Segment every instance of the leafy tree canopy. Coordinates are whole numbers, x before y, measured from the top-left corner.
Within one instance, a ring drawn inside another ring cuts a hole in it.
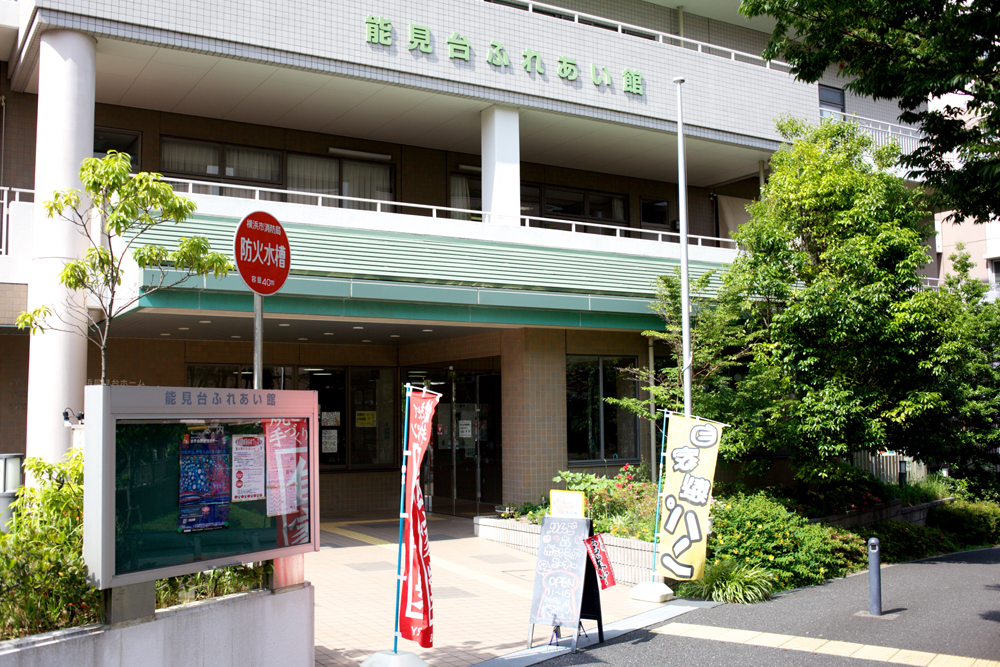
[[[832,64],[847,81],[845,88],[859,95],[879,99],[899,99],[903,122],[918,124],[926,137],[920,148],[903,159],[903,163],[926,182],[934,206],[954,211],[955,218],[985,222],[1000,215],[1000,15],[990,0],[892,0],[743,0],[739,11],[748,17],[769,16],[778,21],[763,56],[787,61],[798,80],[817,82]],[[965,102],[934,111],[925,107],[929,99],[955,93]],[[975,120],[969,123],[967,113]]]
[[[225,254],[212,252],[208,240],[199,236],[180,238],[175,251],[141,241],[145,233],[159,224],[183,222],[194,212],[195,203],[176,194],[158,173],[130,173],[131,157],[127,154],[111,150],[105,158],[89,158],[83,161],[79,174],[84,191],[72,190],[57,191],[43,205],[48,216],[61,218],[73,224],[88,243],[84,257],[66,262],[58,281],[71,292],[86,295],[86,300],[69,300],[62,304],[48,304],[18,315],[17,326],[42,334],[47,328],[79,334],[100,347],[102,363],[102,384],[106,381],[107,349],[113,318],[136,304],[141,297],[159,289],[175,286],[192,276],[225,276],[231,269],[231,263]],[[140,291],[123,286],[123,279],[129,270],[128,258],[140,269],[151,270],[159,277]]]

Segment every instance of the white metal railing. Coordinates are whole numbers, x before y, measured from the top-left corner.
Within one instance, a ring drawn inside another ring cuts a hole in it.
[[[521,226],[528,227],[554,229],[582,233],[598,234],[620,238],[629,238],[642,239],[660,242],[680,243],[680,233],[591,222],[549,218],[523,216],[521,220]],[[727,239],[689,234],[688,239],[689,245],[737,249],[736,242],[731,239]]]
[[[898,143],[903,154],[912,153],[919,145],[923,135],[921,131],[916,128],[873,119],[828,109],[820,108],[821,118],[834,118],[843,122],[853,123],[865,131],[874,141],[876,146],[880,147],[893,141]]]
[[[0,256],[11,255],[12,251],[10,237],[10,204],[16,202],[34,202],[34,190],[18,188],[2,188],[0,191]]]
[[[769,61],[758,55],[744,52],[643,27],[616,21],[605,18],[530,0],[483,0],[488,3],[511,7],[546,16],[558,18],[580,24],[604,29],[621,34],[640,38],[713,56],[787,73],[791,71],[791,65],[780,61]]]
[[[387,213],[396,213],[408,209],[430,211],[430,217],[439,218],[479,219],[489,223],[490,214],[469,209],[409,203],[386,200],[312,193],[303,191],[285,190],[263,187],[165,177],[163,181],[171,185],[176,192],[238,198],[243,199],[288,203],[318,207],[346,208]]]

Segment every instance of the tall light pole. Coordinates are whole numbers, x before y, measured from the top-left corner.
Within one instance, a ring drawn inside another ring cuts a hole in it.
[[[684,410],[684,416],[690,417],[692,412],[691,377],[692,358],[691,353],[689,276],[688,257],[688,227],[686,171],[683,116],[682,85],[686,80],[682,77],[675,77],[673,81],[677,87],[677,143],[678,165],[678,197],[680,244],[682,332],[682,347]]]

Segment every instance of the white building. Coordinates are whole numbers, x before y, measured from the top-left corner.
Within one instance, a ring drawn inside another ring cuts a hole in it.
[[[63,260],[82,252],[81,240],[67,224],[47,219],[41,204],[56,189],[76,187],[80,161],[113,148],[131,153],[137,170],[162,172],[199,207],[189,223],[161,228],[149,237],[168,246],[193,233],[209,237],[214,248],[230,251],[234,226],[244,214],[263,208],[283,222],[292,242],[292,275],[282,293],[266,300],[265,361],[269,386],[319,389],[322,411],[331,413],[321,475],[323,511],[393,506],[398,480],[401,382],[427,380],[444,391],[430,467],[436,510],[465,511],[484,504],[537,500],[556,470],[576,466],[604,471],[649,456],[649,426],[601,402],[601,397],[644,394],[616,370],[656,356],[639,332],[659,325],[648,308],[654,278],[678,263],[675,76],[684,76],[692,271],[699,273],[728,262],[736,251],[728,234],[745,219],[744,205],[757,194],[779,140],[773,120],[786,113],[817,123],[823,115],[847,114],[879,138],[900,137],[906,149],[917,138],[897,123],[898,108],[847,95],[833,74],[817,85],[794,82],[785,64],[760,59],[771,25],[738,16],[738,0],[704,0],[680,8],[641,0],[557,0],[559,7],[522,0],[389,0],[322,2],[147,0],[0,0],[0,83],[4,100],[4,142],[0,182],[5,197],[0,238],[0,387],[0,450],[56,457],[70,445],[61,411],[82,409],[82,386],[99,378],[97,350],[76,336],[51,331],[31,339],[11,326],[19,310],[63,301],[56,277]],[[116,324],[109,374],[113,382],[240,388],[250,380],[251,297],[238,276],[194,281],[146,297]],[[137,272],[133,288],[154,279]]]

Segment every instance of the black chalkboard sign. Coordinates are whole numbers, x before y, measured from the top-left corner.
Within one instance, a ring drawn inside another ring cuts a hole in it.
[[[534,624],[571,627],[574,631],[573,648],[575,652],[578,630],[581,618],[598,621],[599,639],[603,642],[603,626],[601,616],[599,587],[596,576],[583,539],[593,535],[591,519],[545,516],[541,525],[530,617],[529,639],[528,644],[530,649]]]

